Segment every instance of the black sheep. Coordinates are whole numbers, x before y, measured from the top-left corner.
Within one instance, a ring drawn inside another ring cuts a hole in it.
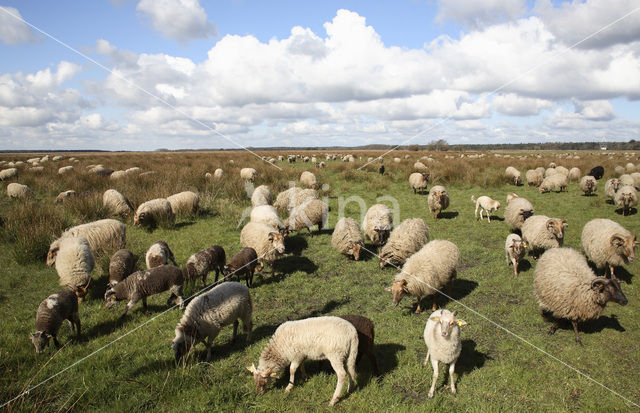
[[[598,180],[602,178],[604,174],[604,168],[601,166],[597,166],[591,169],[591,170],[587,175],[593,176],[596,180]]]

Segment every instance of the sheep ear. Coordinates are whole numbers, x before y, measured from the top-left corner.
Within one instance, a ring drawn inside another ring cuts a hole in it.
[[[247,370],[253,374],[256,374],[257,372],[257,371],[254,364],[252,363],[253,364],[249,367],[246,367]]]
[[[562,227],[564,228],[568,227],[568,225],[567,221],[563,219],[561,222],[562,222]]]
[[[608,282],[608,280],[602,277],[597,277],[595,278],[594,278],[591,284],[591,288],[600,292],[603,290]]]
[[[618,234],[615,234],[611,236],[610,241],[611,245],[616,246],[621,246],[624,244],[624,240],[622,236]]]
[[[458,326],[463,326],[467,325],[467,322],[463,320],[459,319],[457,319],[456,322]]]

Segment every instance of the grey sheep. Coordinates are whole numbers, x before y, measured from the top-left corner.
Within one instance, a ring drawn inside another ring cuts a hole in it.
[[[364,247],[364,238],[357,221],[349,217],[342,217],[337,223],[333,231],[332,238],[332,246],[338,250],[341,253],[353,258],[355,261],[359,260],[361,251]]]
[[[429,242],[429,228],[421,218],[411,218],[403,221],[392,231],[387,242],[381,249],[379,255],[379,265],[381,269],[387,265],[391,265],[395,267],[402,266],[409,257],[421,249],[425,244]]]
[[[536,260],[541,251],[562,247],[564,239],[564,235],[565,229],[568,225],[565,219],[552,218],[542,215],[534,215],[525,221],[521,228],[522,234],[522,238],[530,248],[532,255]]]
[[[133,221],[134,226],[152,227],[164,221],[172,224],[175,220],[175,216],[172,210],[171,205],[167,199],[163,198],[157,198],[143,203],[138,207],[134,216]]]
[[[393,223],[391,211],[386,205],[380,204],[375,204],[369,208],[365,215],[362,228],[367,237],[373,242],[373,244],[379,247],[385,243],[393,227]]]
[[[534,272],[534,292],[540,307],[543,311],[550,312],[556,319],[566,319],[571,321],[574,329],[576,342],[582,344],[578,334],[578,323],[599,318],[607,302],[613,301],[623,305],[627,305],[627,300],[621,290],[617,279],[613,278],[609,280],[603,277],[596,277],[584,257],[578,252],[570,248],[556,248],[545,252],[538,262]],[[548,334],[555,333],[559,321],[555,321]]]
[[[77,338],[80,334],[81,330],[81,326],[78,309],[78,298],[72,290],[68,289],[64,289],[51,295],[41,302],[36,313],[36,331],[30,335],[31,341],[34,345],[36,353],[41,353],[48,345],[49,339],[53,339],[55,346],[59,348],[60,344],[57,339],[57,334],[62,323],[66,318],[73,332],[75,326],[75,333]]]
[[[429,192],[428,199],[428,204],[430,212],[434,214],[435,221],[437,221],[438,216],[440,212],[448,208],[450,200],[448,192],[445,187],[439,185],[431,188]]]
[[[252,248],[248,247],[244,247],[236,254],[232,258],[224,267],[223,271],[225,278],[230,279],[233,274],[237,275],[238,280],[240,280],[240,276],[244,275],[247,287],[251,287],[255,270],[258,264],[258,257],[256,251]]]
[[[176,267],[177,265],[174,255],[166,242],[161,240],[155,242],[150,246],[145,255],[145,261],[147,269],[149,269],[167,264],[170,259]]]
[[[215,282],[217,283],[220,272],[224,274],[224,268],[226,264],[226,256],[224,248],[218,245],[214,245],[192,255],[186,260],[184,272],[185,281],[195,280],[197,278],[202,278],[203,286],[206,286],[206,279],[209,272],[215,269]]]
[[[595,178],[592,176],[588,175],[582,177],[579,184],[580,189],[584,192],[585,196],[589,196],[597,191],[597,182]]]
[[[306,227],[311,235],[311,227],[317,225],[318,229],[318,233],[326,226],[328,214],[328,205],[319,199],[311,199],[303,204],[294,208],[291,212],[289,217],[284,222],[284,226],[290,231],[298,231]]]
[[[409,177],[409,183],[415,194],[419,191],[422,192],[427,189],[429,177],[429,173],[425,173],[413,172]]]
[[[377,376],[380,374],[374,352],[374,347],[375,331],[374,324],[370,319],[363,316],[350,314],[351,315],[341,315],[339,317],[348,321],[355,327],[358,337],[358,354],[356,360],[356,364],[358,364],[363,355],[366,355],[370,362],[372,369],[373,375]]]
[[[514,278],[517,278],[518,274],[518,270],[519,262],[524,258],[526,250],[526,244],[519,235],[515,234],[509,234],[506,239],[505,244],[505,253],[506,257],[507,265],[513,264],[514,268]]]
[[[109,265],[109,286],[113,287],[134,272],[136,263],[135,258],[132,252],[126,249],[120,249],[111,257]]]
[[[56,259],[50,255],[56,249],[61,239],[69,237],[85,237],[94,255],[104,252],[109,252],[126,247],[126,229],[125,225],[118,221],[113,219],[103,219],[72,227],[63,232],[59,238],[51,243],[48,255],[47,260]]]
[[[200,198],[198,194],[194,192],[190,191],[184,191],[179,193],[172,195],[165,199],[170,203],[172,213],[177,216],[181,214],[190,215],[197,215],[199,211],[199,206]]]
[[[107,189],[103,194],[103,205],[111,214],[115,215],[119,215],[124,217],[128,217],[132,215],[133,211],[133,207],[131,203],[121,193],[114,189]]]
[[[615,279],[614,267],[620,267],[633,261],[635,257],[634,249],[637,245],[636,236],[616,222],[608,219],[593,219],[585,224],[581,237],[581,242],[582,248],[587,257],[594,263],[599,270],[604,269],[605,276],[607,267],[610,271],[611,277]]]
[[[614,200],[616,206],[622,207],[623,211],[623,217],[630,213],[632,208],[638,204],[638,194],[635,188],[632,186],[626,185],[622,187],[622,183],[621,186],[616,193]]]
[[[534,209],[530,201],[521,197],[516,197],[507,203],[504,213],[504,217],[507,224],[514,230],[519,230],[528,218],[534,215]]]
[[[91,272],[93,271],[95,263],[94,256],[87,240],[83,237],[66,237],[59,240],[55,247],[49,251],[46,264],[50,266],[54,265],[59,278],[59,284],[70,288],[75,291],[81,302],[86,295],[91,281]]]

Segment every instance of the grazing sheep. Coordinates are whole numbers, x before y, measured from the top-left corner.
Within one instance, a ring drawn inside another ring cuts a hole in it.
[[[30,335],[31,341],[34,345],[36,353],[42,353],[47,346],[51,337],[56,347],[59,348],[60,344],[57,339],[57,334],[62,323],[66,318],[73,332],[75,326],[75,331],[76,337],[79,337],[81,330],[81,326],[78,309],[78,298],[72,290],[64,289],[51,295],[41,302],[36,313],[36,331]]]
[[[177,267],[168,265],[161,266],[136,272],[107,290],[104,295],[106,308],[110,309],[115,305],[117,301],[125,300],[129,300],[125,310],[121,317],[124,318],[129,310],[139,301],[142,300],[145,311],[147,307],[147,297],[156,294],[169,290],[172,292],[166,303],[170,305],[174,299],[179,306],[183,309],[184,303],[182,296],[183,271]]]
[[[421,162],[420,161],[416,161],[413,166],[414,169],[419,172],[428,172],[428,168]]]
[[[451,312],[445,309],[434,311],[429,317],[424,330],[424,338],[428,351],[422,367],[426,366],[430,357],[433,370],[433,377],[431,386],[428,395],[429,398],[433,398],[436,383],[439,373],[438,366],[438,362],[442,362],[449,365],[449,374],[452,394],[457,394],[454,375],[455,371],[455,365],[460,355],[462,348],[460,333],[460,327],[467,324],[465,321],[457,318],[457,311]]]
[[[429,228],[421,218],[413,218],[411,219],[406,219],[399,224],[391,233],[387,242],[381,249],[379,255],[379,267],[384,268],[387,264],[396,267],[403,265],[410,256],[420,250],[425,244],[429,242]]]
[[[326,168],[326,164],[323,160],[322,162],[321,162],[316,166],[320,169],[322,169]]]
[[[311,227],[317,225],[319,234],[321,230],[326,225],[328,213],[328,205],[319,199],[311,199],[303,204],[294,208],[291,212],[289,217],[284,222],[284,226],[290,231],[298,231],[306,227],[311,235]]]
[[[9,169],[4,169],[0,171],[0,181],[2,181],[13,178],[18,177],[18,169],[16,168],[7,168]]]
[[[311,200],[315,199],[319,199],[317,191],[313,189],[302,189],[294,194],[292,202],[289,206],[289,210],[299,206]]]
[[[358,354],[356,360],[356,366],[364,354],[367,356],[372,367],[373,375],[377,376],[380,374],[379,371],[376,358],[374,352],[374,347],[375,331],[373,322],[368,318],[358,315],[341,315],[339,317],[348,321],[355,327],[358,337]]]
[[[122,170],[117,170],[113,172],[112,172],[109,177],[110,180],[117,180],[125,178],[128,175],[126,171]]]
[[[614,200],[616,206],[622,207],[623,211],[623,217],[630,213],[632,208],[638,204],[638,194],[636,190],[633,186],[623,185],[622,184],[616,193]]]
[[[539,192],[542,193],[553,191],[561,192],[567,190],[568,181],[566,175],[559,173],[557,173],[552,175],[545,178],[539,187]]]
[[[52,242],[49,249],[47,260],[55,260],[55,255],[54,250],[57,250],[58,244],[60,240],[68,237],[84,237],[88,242],[94,255],[105,252],[112,251],[126,247],[126,226],[117,220],[109,219],[103,219],[72,227],[68,229],[61,234],[60,238]]]
[[[175,220],[175,216],[172,210],[171,205],[167,199],[163,198],[157,198],[143,203],[138,207],[134,216],[133,221],[133,226],[141,226],[152,227],[161,222],[165,222],[173,224]]]
[[[361,249],[364,249],[364,239],[359,225],[353,218],[343,217],[337,222],[332,235],[332,246],[338,250],[341,253],[353,258],[355,261],[359,260]]]
[[[631,186],[635,187],[635,181],[631,175],[629,174],[624,174],[619,177],[620,185],[623,186]]]
[[[593,219],[585,224],[581,237],[582,248],[587,257],[594,263],[599,270],[604,269],[605,276],[607,267],[610,271],[611,277],[615,279],[614,267],[618,266],[620,267],[633,261],[635,257],[634,251],[637,244],[636,240],[636,236],[616,222],[608,219]]]
[[[92,167],[91,167],[89,171],[91,173],[93,173],[99,176],[106,177],[110,176],[114,171],[105,167],[102,165],[96,165]]]
[[[508,205],[510,201],[514,199],[520,197],[517,194],[513,193],[508,193],[506,197],[506,202]]]
[[[452,285],[457,273],[457,269],[460,263],[460,255],[458,247],[449,241],[443,240],[433,240],[424,245],[420,250],[408,258],[400,273],[396,275],[391,286],[384,290],[393,293],[393,303],[396,307],[405,295],[410,295],[417,298],[417,304],[416,313],[420,313],[422,296],[433,295],[433,309],[436,310],[436,294],[441,291],[444,286],[449,286],[449,296],[451,296]]]
[[[580,189],[584,192],[585,196],[589,196],[597,191],[597,182],[595,178],[589,175],[587,175],[581,178],[579,185]]]
[[[134,209],[132,205],[127,198],[115,189],[109,189],[104,192],[102,202],[103,200],[103,206],[113,215],[119,215],[124,217],[128,217],[132,214]]]
[[[253,207],[265,205],[271,205],[273,201],[272,193],[269,187],[265,185],[260,185],[254,190],[251,196],[251,202]]]
[[[513,264],[514,268],[514,278],[517,278],[518,274],[518,270],[519,262],[524,258],[526,251],[526,245],[520,236],[516,234],[509,234],[506,239],[505,244],[505,250],[507,265]]]
[[[511,166],[510,166],[506,168],[505,172],[505,176],[517,186],[521,185],[522,181],[522,177],[520,171],[515,168]]]
[[[598,180],[602,178],[604,174],[604,168],[601,166],[597,166],[593,168],[590,171],[587,175],[593,176],[596,180]]]
[[[637,189],[635,190],[640,190],[640,172],[634,172],[630,174],[634,181],[634,187]]]
[[[14,199],[30,199],[35,197],[34,192],[26,185],[21,184],[13,182],[7,185],[6,192],[8,197]]]
[[[450,202],[449,197],[448,191],[442,186],[438,185],[431,188],[427,199],[430,212],[434,214],[435,221],[437,221],[438,216],[440,212],[448,207]]]
[[[219,168],[218,168],[214,171],[213,178],[217,180],[222,178],[224,174],[224,173],[223,169]]]
[[[422,192],[427,189],[428,184],[429,174],[427,173],[422,173],[414,172],[409,177],[409,183],[415,194],[419,191]]]
[[[574,329],[576,343],[582,343],[578,335],[578,323],[599,318],[607,302],[614,301],[621,305],[627,305],[627,300],[620,288],[618,280],[614,278],[609,280],[603,277],[596,277],[584,257],[578,252],[570,248],[557,248],[545,252],[540,259],[534,271],[534,292],[540,307],[543,311],[550,312],[556,319],[567,319],[571,321]],[[559,321],[555,321],[548,334],[555,333]]]
[[[271,265],[273,270],[273,264],[276,259],[285,252],[284,239],[284,235],[276,231],[267,224],[261,223],[250,222],[243,227],[240,236],[240,242],[242,246],[253,248],[257,254],[262,268],[265,263]]]
[[[625,174],[626,172],[625,168],[622,166],[619,165],[614,168],[614,170],[615,174],[619,176]]]
[[[544,173],[544,176],[545,178],[553,175],[558,174],[558,170],[557,172],[555,168],[547,168]]]
[[[549,249],[562,247],[565,229],[568,225],[565,219],[552,218],[542,215],[534,215],[527,219],[523,224],[521,228],[522,234],[522,239],[526,242],[530,249],[535,260],[539,256],[540,252]]]
[[[300,177],[300,185],[308,187],[314,189],[318,189],[318,185],[316,177],[312,172],[307,171],[303,171]]]
[[[77,196],[77,192],[74,190],[68,190],[59,193],[56,198],[55,203],[60,203],[64,201],[69,198]]]
[[[197,215],[199,211],[199,205],[200,199],[199,195],[191,191],[185,191],[172,195],[166,198],[170,205],[172,213],[175,215],[183,214],[188,215]]]
[[[487,216],[488,222],[490,222],[490,217],[493,211],[495,211],[499,209],[501,205],[499,201],[494,200],[487,196],[482,196],[477,199],[472,195],[470,200],[476,205],[475,209],[474,216],[477,220],[478,212],[480,208],[480,220],[484,219],[482,214],[484,210]]]
[[[571,181],[577,181],[581,178],[582,174],[581,170],[579,168],[575,167],[573,167],[569,172],[568,179]]]
[[[605,183],[605,195],[609,198],[613,200],[615,197],[618,190],[620,186],[620,182],[619,179],[615,178],[610,178],[612,179],[608,179]]]
[[[109,285],[111,288],[134,272],[136,263],[135,258],[132,252],[126,249],[120,249],[111,257],[109,265]]]
[[[569,174],[570,171],[566,168],[562,166],[557,166],[555,169],[557,173],[560,173],[564,175],[564,176],[568,178]]]
[[[525,176],[526,181],[528,186],[533,186],[537,187],[542,183],[543,179],[543,174],[536,170],[531,169],[526,171]]]
[[[504,217],[507,224],[514,230],[519,230],[528,218],[534,215],[534,209],[531,203],[526,199],[521,197],[517,197],[508,202],[504,212]]]
[[[211,270],[215,270],[215,283],[217,283],[219,275],[222,271],[224,277],[224,269],[226,262],[226,254],[223,247],[216,245],[214,245],[196,253],[190,256],[186,262],[184,271],[185,281],[194,280],[197,278],[202,278],[203,286],[206,286],[206,279],[208,274]]]
[[[242,168],[240,172],[240,178],[244,180],[249,182],[253,182],[257,177],[258,173],[257,172],[254,168]]]
[[[230,279],[231,275],[236,274],[239,281],[241,275],[245,275],[245,280],[247,287],[251,287],[255,270],[258,264],[258,257],[256,251],[252,248],[246,247],[241,249],[238,253],[234,255],[230,261],[226,264],[223,270],[223,273],[226,279]]]
[[[289,366],[289,384],[284,391],[289,392],[294,386],[296,369],[307,359],[316,360],[328,359],[338,378],[337,385],[329,405],[333,406],[339,399],[347,374],[344,366],[346,362],[349,379],[347,387],[347,394],[352,390],[356,376],[355,367],[359,344],[357,331],[353,325],[348,321],[338,317],[326,316],[293,321],[288,321],[280,325],[261,354],[257,369],[254,364],[248,369],[253,375],[258,394],[263,394],[270,379],[278,378],[276,374]],[[303,366],[303,375],[306,376]]]
[[[58,174],[61,175],[65,174],[74,170],[74,167],[72,166],[65,166],[58,169]]]
[[[48,267],[54,265],[59,278],[59,284],[70,288],[77,294],[79,301],[83,301],[84,296],[87,294],[91,279],[91,272],[93,271],[95,263],[94,256],[87,240],[83,237],[66,237],[59,240],[54,249],[50,250],[46,263]]]
[[[145,261],[147,269],[149,269],[163,265],[167,265],[169,260],[171,260],[175,266],[178,266],[173,253],[166,242],[161,240],[155,242],[150,246],[145,255]]]
[[[207,350],[206,362],[211,361],[211,348],[213,340],[217,337],[223,327],[227,325],[233,324],[232,343],[236,338],[240,318],[243,323],[243,331],[247,334],[246,343],[248,344],[251,338],[253,305],[248,287],[236,282],[227,282],[217,286],[209,291],[194,298],[187,306],[184,313],[175,329],[175,337],[172,342],[172,347],[176,362],[178,364],[197,342],[204,342]]]
[[[302,191],[303,189],[295,186],[279,193],[273,205],[277,210],[286,211],[288,212],[293,207],[294,201],[296,194]]]
[[[260,222],[264,223],[281,232],[285,232],[286,228],[282,222],[277,212],[276,208],[270,205],[263,205],[252,208],[250,215],[250,222]]]
[[[625,169],[627,173],[632,173],[636,171],[636,168],[634,164],[630,162],[626,164]]]
[[[391,211],[386,205],[380,204],[375,204],[369,208],[365,216],[362,227],[366,235],[373,243],[375,245],[379,247],[385,243],[393,227]]]

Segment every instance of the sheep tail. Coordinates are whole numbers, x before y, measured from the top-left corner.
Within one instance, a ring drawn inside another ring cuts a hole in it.
[[[347,370],[351,378],[355,383],[356,379],[356,361],[358,353],[358,335],[351,339],[349,352],[347,360]]]

